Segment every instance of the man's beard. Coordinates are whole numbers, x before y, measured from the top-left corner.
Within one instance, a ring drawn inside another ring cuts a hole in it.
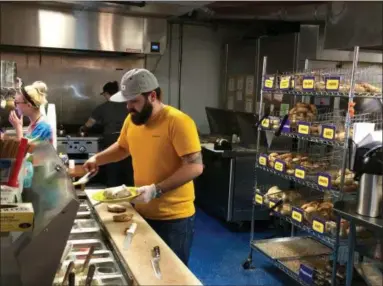
[[[130,110],[130,112],[132,112],[131,116],[132,122],[136,125],[142,125],[146,123],[149,119],[151,116],[153,109],[153,107],[151,103],[146,99],[145,103],[141,111],[142,112],[139,112],[135,110]]]

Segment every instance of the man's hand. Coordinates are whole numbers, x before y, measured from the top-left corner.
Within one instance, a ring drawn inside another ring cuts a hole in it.
[[[84,163],[83,168],[88,172],[90,172],[96,174],[98,172],[99,168],[99,166],[95,157],[96,156],[93,156]]]
[[[149,202],[156,197],[156,193],[157,193],[155,184],[151,184],[153,185],[148,185],[140,187],[137,190],[137,194],[138,192],[139,196],[133,200],[132,199],[132,203],[147,203]]]

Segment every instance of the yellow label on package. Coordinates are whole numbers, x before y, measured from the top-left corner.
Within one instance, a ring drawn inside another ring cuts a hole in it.
[[[293,210],[292,213],[292,219],[293,219],[298,222],[302,222],[302,213],[301,213],[297,211]]]
[[[274,207],[276,203],[271,201],[269,203],[269,208],[270,208]]]
[[[319,233],[324,233],[324,224],[322,222],[315,220],[313,220],[312,226],[313,230],[314,230]]]
[[[267,128],[269,128],[270,124],[270,120],[268,118],[264,118],[266,119],[263,119],[262,123],[262,127]]]
[[[274,169],[280,172],[283,172],[284,171],[284,167],[283,163],[279,162],[275,162],[274,167]]]
[[[258,194],[256,194],[255,199],[256,203],[261,204],[263,204],[263,196],[262,196]]]
[[[303,89],[313,89],[314,87],[314,80],[312,79],[304,79],[303,82]]]
[[[266,88],[271,88],[269,89],[273,88],[273,80],[269,79],[266,79],[264,85]]]
[[[326,126],[323,130],[323,138],[331,140],[333,140],[335,136],[334,129],[330,128],[326,128]]]
[[[32,203],[22,203],[18,204],[7,204],[9,205],[2,204],[0,212],[0,231],[3,232],[19,232],[32,231],[33,228],[34,214]]]
[[[339,90],[339,87],[340,83],[339,79],[327,79],[326,82],[326,90],[331,91],[335,91]]]
[[[282,77],[280,81],[280,89],[288,89],[290,86],[290,77]]]
[[[298,132],[299,134],[308,135],[310,130],[310,127],[308,125],[304,124],[299,124],[298,127]]]
[[[291,87],[294,88],[295,86],[295,81],[293,78],[291,81]]]
[[[304,179],[305,177],[305,171],[301,169],[297,169],[299,168],[295,169],[295,177],[300,179]]]
[[[329,179],[327,177],[319,175],[318,178],[318,185],[322,186],[323,187],[327,187],[325,188],[329,187]]]
[[[264,156],[260,156],[259,159],[259,164],[263,166],[266,166],[267,162],[266,158]]]

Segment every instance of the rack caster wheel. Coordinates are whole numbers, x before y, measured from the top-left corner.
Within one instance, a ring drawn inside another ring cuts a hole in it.
[[[252,259],[248,258],[242,265],[243,269],[247,270],[251,269],[255,269],[254,268],[251,264],[252,264]]]

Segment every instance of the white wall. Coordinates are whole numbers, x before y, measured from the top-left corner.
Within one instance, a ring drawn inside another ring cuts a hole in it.
[[[205,111],[205,106],[214,107],[218,107],[220,100],[221,74],[223,52],[222,48],[225,41],[231,33],[231,31],[222,30],[217,30],[209,27],[199,26],[183,25],[183,46],[181,90],[181,110],[190,115],[195,121],[198,127],[202,133],[208,133],[209,129]],[[173,106],[178,107],[178,72],[179,50],[179,25],[173,25],[172,32],[172,48],[170,52],[168,48],[165,53],[161,58],[154,72],[158,78],[164,94],[164,102]],[[146,65],[148,69],[153,69],[159,56],[152,56],[147,58]],[[169,78],[169,55],[171,58],[171,73]]]

